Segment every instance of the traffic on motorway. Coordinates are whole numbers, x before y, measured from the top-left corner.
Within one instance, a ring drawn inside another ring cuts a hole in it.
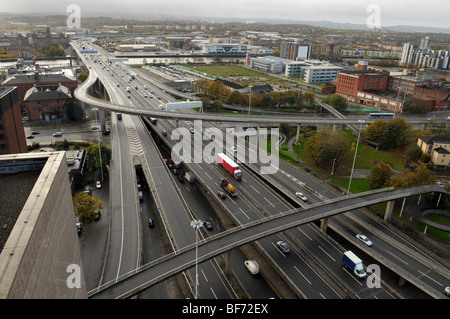
[[[346,298],[350,290],[352,296],[359,298],[399,298],[397,294],[382,287],[367,289],[360,279],[361,266],[355,274],[355,265],[349,267],[344,252],[355,249],[361,255],[375,257],[372,253],[381,254],[392,262],[396,262],[392,255],[399,256],[405,246],[409,252],[403,259],[411,259],[410,255],[420,254],[420,258],[408,266],[423,272],[427,272],[427,258],[400,236],[363,212],[359,211],[333,221],[329,226],[344,237],[348,236],[348,250],[339,246],[315,225],[305,225],[281,234],[264,238],[255,243],[256,249],[252,250],[253,256],[246,256],[237,251],[238,257],[231,256],[232,268],[247,291],[258,291],[256,282],[264,283],[265,278],[259,274],[264,271],[271,273],[266,267],[273,267],[272,276],[288,281],[295,296],[310,298]],[[324,199],[338,196],[318,181],[288,164],[280,162],[279,173],[265,177],[265,183],[255,175],[257,165],[238,164],[234,159],[236,150],[242,148],[246,149],[246,145],[237,145],[237,149],[225,149],[227,155],[221,156],[218,163],[182,163],[182,171],[171,162],[172,168],[163,161],[168,158],[168,151],[177,144],[170,138],[174,129],[182,125],[191,131],[192,123],[182,121],[157,119],[149,121],[148,126],[158,146],[152,153],[161,153],[166,149],[166,154],[152,161],[154,168],[163,163],[163,170],[153,177],[155,169],[145,168],[146,175],[159,180],[164,177],[167,185],[173,182],[178,190],[171,188],[169,201],[177,197],[186,202],[196,197],[196,201],[183,204],[186,221],[164,220],[171,236],[188,233],[190,239],[180,238],[177,244],[178,249],[195,242],[194,233],[187,220],[202,219],[207,230],[213,232],[221,229],[220,222],[223,218],[199,213],[205,206],[202,202],[206,198],[217,211],[225,212],[235,224],[246,224],[264,217],[311,205]],[[91,71],[93,66],[110,94],[118,104],[122,103],[130,107],[163,109],[165,104],[174,100],[156,80],[149,81],[149,75],[135,71],[124,64],[112,62],[99,48],[99,55],[83,56]],[[124,126],[130,123],[130,115],[116,120],[117,136],[127,137],[129,133]],[[138,131],[139,146],[150,151],[150,140],[144,140],[145,131],[133,119],[134,129]],[[435,272],[436,279],[426,280],[426,284],[436,286],[433,282],[440,281],[436,289],[441,289],[448,277]],[[203,123],[206,127],[200,129],[216,128],[223,129],[216,123]],[[122,147],[130,143],[124,138],[118,143]],[[290,200],[280,199],[280,192],[286,193]],[[133,156],[129,154],[129,158],[123,156],[120,163],[125,163]],[[157,221],[153,220],[153,226],[148,225],[146,230],[153,229]],[[194,270],[190,269],[190,278],[195,278]],[[191,176],[195,176],[195,182],[190,182]],[[162,189],[158,196],[168,192]],[[118,203],[117,209],[127,203]],[[207,279],[199,286],[206,286]],[[278,192],[266,185],[271,184]],[[200,195],[199,187],[205,191]],[[209,270],[214,273],[213,264]],[[188,178],[178,178],[187,174]],[[149,218],[145,218],[145,223],[149,223]],[[117,137],[113,130],[112,138]],[[208,144],[203,140],[204,147]],[[117,185],[122,184],[119,179]]]

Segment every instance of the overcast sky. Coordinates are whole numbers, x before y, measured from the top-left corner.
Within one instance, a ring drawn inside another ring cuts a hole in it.
[[[78,4],[81,9],[81,15],[92,13],[106,13],[114,12],[119,13],[138,14],[142,17],[143,13],[155,14],[178,15],[205,17],[234,17],[250,19],[263,18],[271,18],[310,21],[327,21],[366,24],[367,19],[374,13],[373,9],[368,12],[369,5],[373,4],[379,7],[381,26],[404,25],[429,26],[450,28],[450,0],[444,0],[228,0],[224,1],[202,0],[133,0],[129,1],[117,0],[1,0],[0,12],[24,13],[35,12],[67,14],[66,9],[69,4]]]

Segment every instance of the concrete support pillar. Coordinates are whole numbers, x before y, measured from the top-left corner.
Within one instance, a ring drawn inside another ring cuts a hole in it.
[[[389,222],[391,218],[393,209],[394,207],[395,201],[388,201],[387,204],[386,210],[384,218],[384,221]]]
[[[230,250],[225,253],[225,274],[231,274],[231,250]]]
[[[325,218],[320,220],[321,222],[320,226],[321,230],[324,230],[322,231],[326,232],[328,223],[328,218]]]
[[[333,128],[332,132],[335,133],[336,131],[336,124],[333,124]]]
[[[102,131],[106,131],[106,119],[105,121],[106,115],[106,111],[103,109],[99,109],[99,116],[100,126]]]
[[[256,137],[256,147],[258,150],[259,144],[259,140],[260,136],[259,138],[260,132],[260,126],[258,122],[257,126]]]
[[[301,125],[299,124],[297,124],[297,130],[295,143],[297,143],[299,138],[300,131]]]

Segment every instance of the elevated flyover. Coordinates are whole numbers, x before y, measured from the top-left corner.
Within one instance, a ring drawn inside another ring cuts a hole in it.
[[[437,185],[432,184],[397,190],[385,189],[357,194],[313,204],[306,209],[296,209],[289,211],[234,228],[215,236],[209,237],[199,242],[198,251],[198,263],[202,262],[233,249],[267,236],[281,232],[305,224],[356,209],[384,202],[391,201],[409,196],[432,192],[437,192],[450,195],[448,191]],[[195,265],[196,260],[195,245],[190,245],[171,254],[167,255],[124,276],[117,281],[108,283],[88,293],[90,298],[128,298],[153,285]],[[443,293],[429,286],[402,269],[394,269],[398,274],[426,292],[431,296],[438,299],[445,298]],[[449,272],[442,269],[436,264],[432,269],[442,273],[446,280],[450,280]]]

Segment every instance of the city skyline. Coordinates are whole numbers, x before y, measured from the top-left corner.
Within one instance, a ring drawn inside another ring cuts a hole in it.
[[[401,25],[449,28],[447,12],[450,12],[450,3],[445,0],[431,0],[425,5],[422,1],[410,0],[389,1],[385,0],[373,1],[360,1],[356,3],[348,0],[333,1],[325,0],[318,2],[310,0],[298,1],[282,0],[275,2],[277,3],[251,0],[242,2],[243,1],[232,0],[225,3],[212,3],[205,0],[195,0],[183,1],[177,0],[148,2],[141,0],[136,0],[124,10],[122,1],[101,0],[94,3],[83,0],[76,1],[68,0],[59,1],[47,0],[37,2],[29,0],[24,0],[19,3],[13,1],[2,5],[2,12],[27,14],[28,13],[67,14],[66,9],[72,3],[79,5],[82,15],[102,15],[106,16],[115,15],[133,16],[137,19],[172,16],[176,17],[232,19],[262,20],[260,19],[295,21],[328,21],[336,23],[366,24],[373,14],[379,14],[380,27],[385,27]]]

